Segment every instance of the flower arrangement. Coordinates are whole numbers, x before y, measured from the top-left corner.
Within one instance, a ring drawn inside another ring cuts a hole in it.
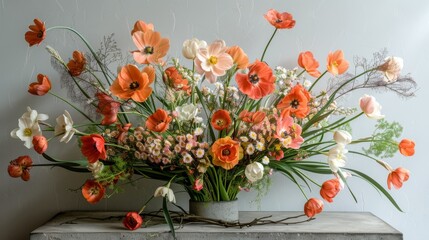
[[[399,211],[400,208],[385,188],[363,172],[347,167],[347,155],[354,154],[376,162],[387,171],[387,187],[401,188],[410,176],[409,171],[401,167],[394,169],[383,159],[391,157],[397,151],[406,156],[413,156],[415,143],[407,138],[398,142],[402,129],[398,123],[387,122],[381,112],[381,106],[373,96],[365,95],[360,98],[358,109],[339,106],[340,98],[350,92],[361,89],[382,89],[391,90],[405,97],[413,96],[414,81],[408,76],[401,76],[403,60],[397,57],[386,57],[384,53],[375,54],[373,63],[358,58],[354,64],[361,70],[357,75],[347,74],[350,64],[341,50],[328,53],[324,71],[310,50],[300,53],[297,67],[290,70],[280,66],[273,68],[264,60],[271,42],[279,30],[295,28],[295,21],[291,14],[269,10],[264,17],[275,29],[260,58],[250,61],[244,50],[238,46],[228,46],[221,39],[210,43],[194,38],[183,42],[182,55],[187,61],[183,63],[177,58],[166,58],[171,42],[156,31],[153,24],[137,21],[131,33],[135,48],[129,61],[119,67],[117,73],[109,69],[112,63],[120,63],[121,54],[111,36],[105,37],[100,51],[96,51],[81,34],[72,28],[59,26],[46,29],[44,22],[36,18],[24,38],[30,46],[41,44],[51,31],[62,29],[70,31],[83,41],[90,52],[74,51],[70,60],[66,62],[54,48],[47,46],[55,68],[62,74],[62,80],[71,93],[72,102],[54,92],[48,75],[38,74],[36,82],[29,84],[28,93],[38,96],[52,95],[60,99],[87,119],[85,123],[77,125],[68,111],[57,117],[55,126],[48,123],[48,116],[30,108],[18,120],[19,127],[11,131],[11,136],[22,140],[28,149],[32,148],[51,163],[34,165],[30,156],[21,156],[9,163],[8,172],[11,177],[20,177],[25,181],[30,180],[30,168],[40,166],[55,166],[78,172],[91,172],[91,177],[82,186],[82,194],[89,203],[96,203],[108,195],[107,191],[116,192],[119,181],[130,182],[135,174],[168,182],[156,190],[153,197],[164,197],[164,208],[168,202],[176,202],[170,183],[181,184],[193,201],[235,201],[239,192],[263,184],[274,171],[281,173],[300,189],[307,200],[303,209],[309,219],[322,211],[324,203],[319,197],[308,197],[301,185],[320,187],[320,197],[330,204],[340,191],[348,187],[348,177],[357,176],[367,181],[386,196]],[[85,161],[59,160],[48,154],[48,143],[56,139],[68,144],[75,137]],[[353,139],[349,123],[362,116],[377,120],[376,129],[371,136]],[[139,228],[143,222],[140,215],[144,207],[138,212],[129,212],[124,220],[124,226],[132,230]],[[321,184],[313,180],[308,173],[325,174],[332,177]],[[321,91],[314,91],[321,79],[328,79],[327,87]],[[348,149],[351,144],[365,144],[367,148],[357,151]],[[171,220],[168,216],[168,211],[164,211],[167,221]],[[49,131],[53,137],[47,138]]]

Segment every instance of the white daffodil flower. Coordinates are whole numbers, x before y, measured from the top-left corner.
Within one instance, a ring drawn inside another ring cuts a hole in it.
[[[264,170],[264,168],[262,164],[258,162],[254,162],[246,166],[245,171],[245,175],[248,180],[253,183],[263,178]]]
[[[34,136],[42,135],[42,133],[41,129],[39,125],[39,121],[44,121],[48,119],[48,115],[44,114],[40,114],[35,110],[33,110],[29,107],[27,107],[27,112],[24,113],[18,120],[18,125],[19,127],[11,131],[10,136],[11,134],[11,137],[20,139],[20,140],[24,141],[24,145],[29,149],[33,147],[32,140]]]
[[[61,137],[60,142],[63,142],[68,143],[75,133],[76,131],[73,127],[73,121],[70,114],[65,109],[64,114],[63,114],[56,118],[56,124],[54,134],[59,135],[64,134],[62,138]]]
[[[345,154],[348,152],[348,151],[343,144],[337,144],[336,146],[329,150],[328,157],[328,163],[332,171],[332,172],[337,173],[340,168],[341,167],[345,167],[347,158]]]
[[[174,192],[168,187],[162,186],[157,188],[154,194],[154,197],[168,197],[166,198],[170,201],[168,202],[172,202],[176,203]]]
[[[337,130],[336,132],[335,130],[333,137],[336,143],[346,145],[346,144],[350,144],[352,140],[352,137],[350,133],[344,130]]]

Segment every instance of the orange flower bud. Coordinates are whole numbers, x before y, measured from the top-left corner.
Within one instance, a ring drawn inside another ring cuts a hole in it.
[[[402,155],[407,156],[413,156],[415,152],[414,146],[415,148],[415,142],[409,139],[403,139],[398,145],[399,150]]]
[[[307,216],[307,217],[311,218],[317,214],[321,213],[323,210],[323,201],[320,200],[315,198],[310,198],[306,203],[304,206],[304,212]]]
[[[142,225],[143,221],[142,217],[136,212],[128,212],[125,217],[123,221],[123,224],[127,229],[132,230],[138,229]]]
[[[41,135],[37,135],[39,136],[33,136],[33,140],[32,141],[34,148],[35,151],[40,154],[44,153],[47,149],[48,147],[48,143],[47,139],[43,136]]]
[[[409,179],[410,171],[404,168],[400,167],[390,172],[387,179],[388,188],[391,189],[391,185],[393,184],[393,185],[396,189],[400,189],[401,188],[403,183],[407,181]]]
[[[329,202],[333,202],[333,199],[338,193],[341,189],[341,187],[339,179],[335,178],[335,179],[328,180],[323,183],[321,188],[320,190],[320,194],[322,197],[324,199]]]

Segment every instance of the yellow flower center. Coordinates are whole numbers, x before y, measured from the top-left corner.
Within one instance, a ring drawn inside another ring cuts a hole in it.
[[[214,65],[217,64],[218,60],[218,58],[214,56],[211,56],[208,60],[210,64]]]
[[[24,132],[24,136],[29,137],[32,135],[32,130],[30,128],[26,128],[23,132]]]
[[[218,126],[222,126],[225,125],[225,121],[222,119],[218,119],[217,121],[216,119],[216,123]]]
[[[338,67],[339,63],[338,65],[337,61],[334,61],[332,64],[333,66]]]

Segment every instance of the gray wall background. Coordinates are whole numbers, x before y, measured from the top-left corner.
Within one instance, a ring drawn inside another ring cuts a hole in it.
[[[136,0],[118,1],[108,0],[102,1],[0,0],[0,72],[1,76],[0,99],[1,124],[0,133],[1,158],[0,165],[0,239],[27,239],[30,232],[60,211],[73,210],[137,210],[161,183],[149,180],[126,188],[126,193],[116,195],[95,205],[88,205],[77,190],[89,175],[68,172],[60,169],[33,168],[30,182],[10,178],[6,171],[8,163],[19,155],[30,154],[36,163],[46,162],[31,150],[24,148],[21,141],[9,138],[10,131],[17,126],[17,120],[28,106],[50,115],[51,122],[67,108],[75,117],[79,115],[52,97],[35,97],[26,93],[28,84],[33,81],[38,72],[49,75],[56,92],[61,92],[58,82],[59,75],[51,68],[48,54],[44,49],[46,43],[58,49],[64,58],[68,59],[74,49],[85,50],[78,39],[63,31],[50,31],[46,40],[40,47],[28,48],[24,39],[24,34],[32,20],[37,17],[45,21],[48,26],[65,25],[73,27],[81,32],[96,47],[104,35],[115,33],[118,46],[124,51],[134,50],[134,46],[129,35],[130,30],[137,19],[154,23],[157,31],[171,40],[170,56],[180,56],[183,40],[193,37],[209,41],[222,38],[230,45],[239,44],[248,54],[252,60],[259,57],[273,29],[263,18],[263,14],[271,8],[292,13],[297,22],[295,29],[279,31],[267,54],[266,61],[273,67],[280,65],[292,68],[297,65],[296,61],[298,53],[310,49],[324,67],[329,50],[343,49],[348,60],[352,61],[354,55],[370,58],[374,52],[386,47],[392,55],[401,56],[405,61],[404,73],[410,72],[419,84],[418,97],[404,101],[391,93],[369,92],[379,100],[388,119],[398,121],[404,126],[404,136],[414,139],[417,144],[415,157],[408,158],[398,155],[388,161],[393,166],[403,166],[411,170],[411,177],[401,190],[390,191],[403,209],[404,213],[398,212],[389,202],[366,183],[357,178],[349,180],[360,202],[355,203],[347,191],[342,191],[333,204],[325,204],[325,211],[370,211],[404,233],[405,239],[429,239],[427,216],[429,212],[429,182],[427,176],[429,165],[424,149],[429,145],[427,125],[429,36],[429,2],[421,0],[403,1],[398,0],[358,1],[333,0],[327,1],[266,1],[228,0],[215,1],[199,0],[176,0],[162,1]],[[271,210],[276,211],[301,210],[305,200],[294,185],[281,176],[275,175],[269,192],[259,203],[252,202],[258,193],[240,193],[239,198],[241,210]],[[350,157],[349,166],[363,170],[385,185],[387,173],[369,160]],[[51,144],[49,152],[62,158],[80,157],[74,140],[67,144]],[[361,137],[370,132],[375,122],[362,117],[354,126],[354,137]],[[365,92],[360,92],[348,97],[346,105],[357,106],[357,100]],[[186,206],[188,196],[180,191],[177,195],[180,204]],[[161,205],[155,200],[149,208],[157,208]],[[318,196],[318,190],[314,189],[310,196]],[[321,181],[327,177],[315,177]]]

